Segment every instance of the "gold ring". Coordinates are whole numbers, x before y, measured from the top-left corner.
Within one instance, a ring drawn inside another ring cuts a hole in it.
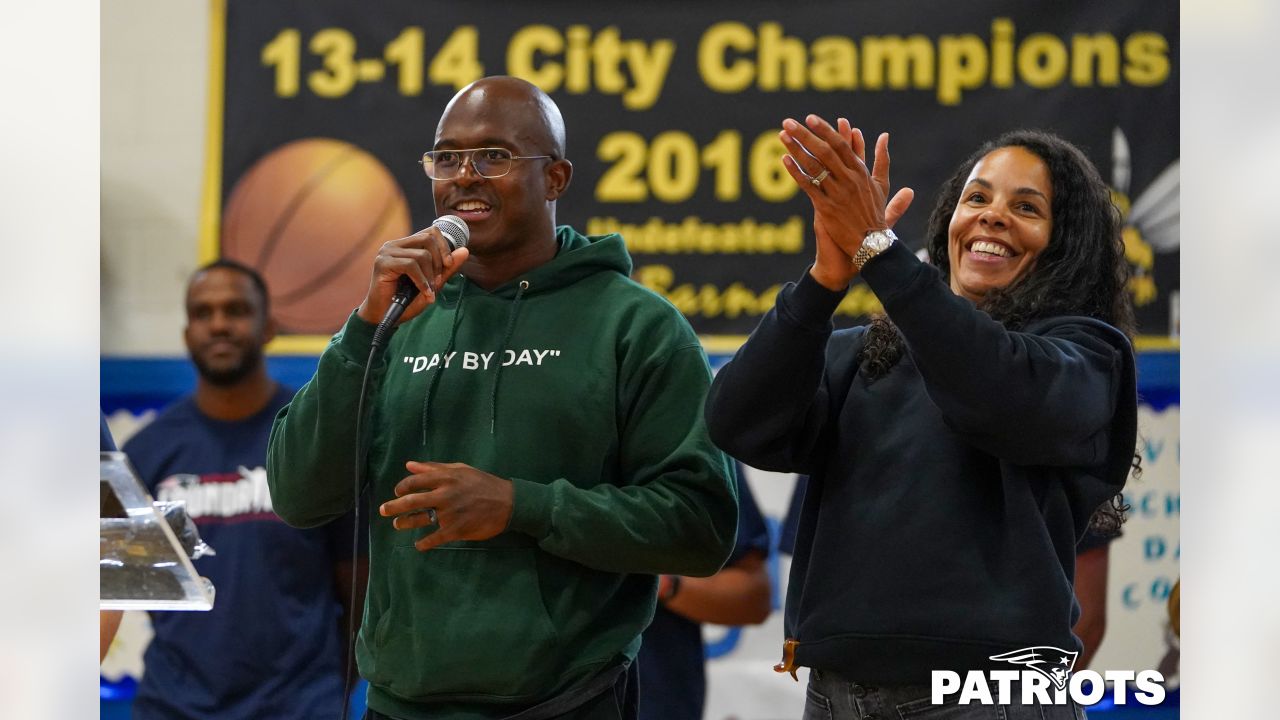
[[[824,168],[819,174],[809,180],[814,186],[818,186],[830,175],[829,170]]]

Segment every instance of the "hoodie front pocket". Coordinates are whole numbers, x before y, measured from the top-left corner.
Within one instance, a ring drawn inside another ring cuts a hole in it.
[[[377,622],[373,637],[374,657],[368,680],[407,700],[418,701],[445,696],[479,696],[521,698],[547,691],[559,669],[549,660],[558,656],[556,633],[542,601],[538,582],[534,548],[462,546],[436,548],[424,553],[410,547],[395,547],[388,580],[388,606]]]

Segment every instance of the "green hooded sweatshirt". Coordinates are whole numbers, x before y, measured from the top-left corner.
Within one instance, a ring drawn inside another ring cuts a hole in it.
[[[656,573],[707,576],[717,572],[732,550],[738,516],[729,460],[708,439],[702,411],[711,376],[704,352],[686,320],[670,303],[629,279],[631,263],[621,236],[586,237],[565,226],[556,229],[560,250],[553,260],[489,293],[455,275],[426,312],[399,327],[371,371],[367,430],[370,510],[391,499],[409,460],[460,462],[513,481],[514,507],[507,531],[485,542],[455,542],[421,553],[412,544],[434,528],[395,530],[390,519],[371,513],[369,588],[357,650],[360,673],[370,681],[369,706],[380,712],[402,718],[498,718],[578,688],[598,673],[633,660],[655,607]],[[353,314],[321,356],[315,376],[276,417],[266,466],[274,510],[290,525],[311,528],[352,509],[357,400],[374,328]]]

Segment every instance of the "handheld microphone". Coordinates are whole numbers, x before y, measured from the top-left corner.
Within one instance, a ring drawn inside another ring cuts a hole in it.
[[[401,275],[397,284],[397,290],[387,311],[375,332],[374,341],[375,346],[381,345],[390,329],[397,322],[408,306],[420,293],[419,289],[407,275]],[[437,228],[448,244],[451,252],[466,245],[469,239],[469,227],[462,219],[454,215],[443,215],[436,219],[430,227]]]

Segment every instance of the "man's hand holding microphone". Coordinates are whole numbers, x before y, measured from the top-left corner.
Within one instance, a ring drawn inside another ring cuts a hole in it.
[[[454,215],[444,215],[434,221],[431,226],[409,236],[389,241],[382,245],[375,260],[368,293],[356,312],[359,317],[372,324],[385,324],[388,329],[417,315],[435,301],[436,293],[461,267],[470,255],[466,245],[470,232],[464,221]]]

